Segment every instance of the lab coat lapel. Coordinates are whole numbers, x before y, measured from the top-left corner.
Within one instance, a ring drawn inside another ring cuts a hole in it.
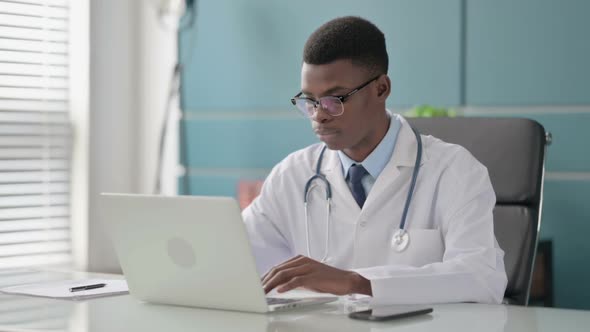
[[[365,203],[365,209],[370,209],[378,200],[383,195],[390,195],[389,193],[399,190],[405,184],[399,182],[400,169],[404,167],[409,167],[414,168],[417,149],[417,143],[415,135],[409,123],[402,117],[398,115],[394,115],[398,118],[402,125],[398,134],[393,154],[390,160],[377,179],[370,192]],[[426,154],[423,146],[421,165],[426,161]]]

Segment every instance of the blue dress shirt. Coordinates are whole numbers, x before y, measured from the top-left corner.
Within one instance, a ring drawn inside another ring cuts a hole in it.
[[[377,178],[390,160],[394,150],[397,138],[397,136],[401,126],[401,122],[396,116],[389,113],[390,119],[390,123],[389,128],[383,139],[371,153],[360,163],[355,161],[350,158],[342,151],[337,151],[341,162],[343,174],[350,189],[353,187],[348,178],[348,171],[353,164],[360,164],[366,169],[368,173],[361,181],[367,197]]]

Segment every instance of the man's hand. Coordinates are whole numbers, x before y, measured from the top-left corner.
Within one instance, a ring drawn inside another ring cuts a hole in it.
[[[290,259],[283,263],[274,267],[263,276],[262,281],[265,294],[276,288],[279,293],[285,292],[300,287],[302,287],[313,291],[330,293],[338,295],[343,295],[355,293],[368,295],[372,295],[371,285],[369,281],[355,272],[342,270],[323,264],[305,256],[300,255]]]

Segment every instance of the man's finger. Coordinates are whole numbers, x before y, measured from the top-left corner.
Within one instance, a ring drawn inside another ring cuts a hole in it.
[[[277,286],[283,283],[287,282],[293,278],[310,272],[312,267],[308,264],[304,264],[293,267],[289,268],[284,268],[281,270],[276,272],[273,277],[266,279],[268,280],[262,284],[266,294],[269,292]]]
[[[305,256],[300,255],[296,255],[285,261],[275,266],[274,266],[265,273],[261,279],[263,280],[266,278],[276,270],[282,267],[286,264],[288,264],[292,262],[300,259]]]
[[[286,283],[290,281],[294,278],[300,277],[308,273],[312,270],[311,265],[307,264],[297,266],[290,268],[285,268],[277,273],[270,279],[263,283],[263,287],[266,294],[277,286]]]
[[[305,287],[307,283],[310,279],[308,276],[298,276],[293,278],[289,281],[281,285],[277,288],[277,292],[281,293],[286,292],[299,287]]]
[[[262,282],[264,284],[266,283],[271,279],[279,272],[285,269],[287,269],[302,265],[308,263],[310,259],[308,257],[299,255],[300,256],[296,256],[289,260],[279,265],[274,267],[262,277]]]

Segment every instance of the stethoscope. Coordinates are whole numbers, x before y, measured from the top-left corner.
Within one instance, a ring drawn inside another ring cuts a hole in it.
[[[309,226],[308,201],[308,195],[312,188],[314,181],[318,180],[324,183],[325,187],[326,201],[326,237],[324,255],[320,261],[325,262],[328,256],[330,237],[331,208],[332,192],[330,183],[325,176],[321,172],[321,166],[327,146],[324,144],[317,161],[315,174],[309,178],[305,185],[304,194],[305,222],[307,253],[308,257],[311,257]],[[399,228],[392,236],[391,247],[398,252],[402,252],[408,247],[410,240],[409,234],[406,230],[406,219],[414,190],[422,155],[422,141],[419,132],[412,127],[414,133],[417,141],[417,153],[410,186],[407,196]]]

